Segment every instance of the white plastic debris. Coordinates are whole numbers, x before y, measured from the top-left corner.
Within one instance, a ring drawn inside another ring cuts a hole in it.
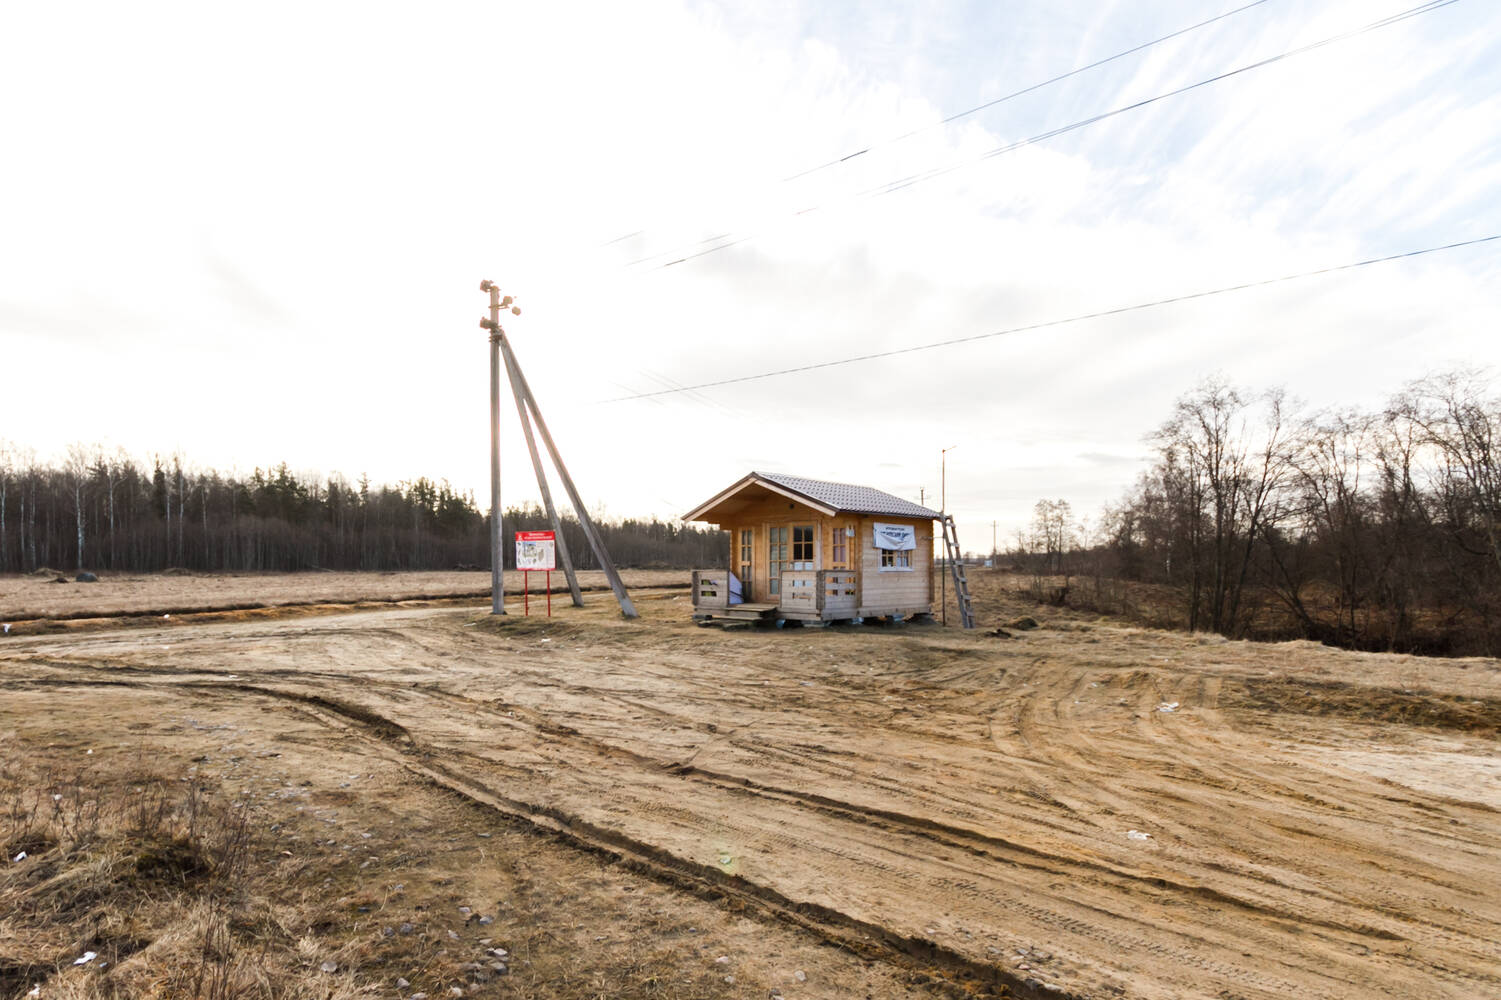
[[[1140,841],[1145,841],[1150,839],[1151,835],[1147,833],[1132,829],[1127,832],[1128,838]]]
[[[543,638],[539,640],[539,642],[544,643],[550,642],[552,640],[549,638]]]
[[[11,630],[11,623],[3,623],[3,632],[7,635]]]
[[[20,852],[12,859],[13,863],[18,863],[26,859],[29,855],[24,850]]]
[[[321,962],[320,969],[325,973],[335,973],[338,969],[338,963],[331,960]]]
[[[1179,706],[1179,702],[1163,702],[1157,707],[1157,711],[1164,713],[1174,713]]]
[[[97,953],[93,951],[85,951],[83,955],[74,961],[73,965],[78,966],[85,965],[92,961],[97,955]]]
[[[41,992],[41,985],[38,983],[33,986],[32,990],[27,993],[26,997],[30,998],[35,997],[39,997]]]

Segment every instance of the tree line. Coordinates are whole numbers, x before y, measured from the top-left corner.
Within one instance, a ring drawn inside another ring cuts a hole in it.
[[[1169,417],[1149,438],[1153,463],[1120,502],[1106,508],[1093,526],[1074,521],[1065,501],[1042,501],[1014,556],[1036,572],[1083,577],[1050,590],[1070,602],[1149,617],[1167,611],[1171,624],[1238,637],[1303,637],[1355,649],[1495,655],[1501,651],[1501,404],[1484,373],[1458,370],[1412,381],[1380,409],[1343,408],[1301,414],[1281,389],[1256,394],[1216,376],[1178,399]]]
[[[23,573],[43,568],[104,571],[155,571],[174,567],[203,571],[388,570],[490,567],[489,516],[478,509],[472,495],[426,478],[375,487],[364,477],[352,484],[339,475],[319,480],[293,474],[284,463],[246,476],[189,468],[180,455],[154,457],[143,464],[125,453],[73,445],[61,461],[39,461],[34,454],[0,441],[0,572]],[[608,520],[597,525],[614,561],[621,566],[676,568],[706,565],[727,545],[721,532],[653,520]],[[515,562],[509,532],[551,527],[541,507],[509,508],[503,516],[506,566]],[[562,530],[580,569],[597,567],[577,519],[564,516]]]

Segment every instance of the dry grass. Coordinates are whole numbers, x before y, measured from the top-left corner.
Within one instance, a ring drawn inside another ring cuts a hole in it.
[[[8,852],[0,869],[0,1000],[25,997],[118,1000],[141,997],[162,1000],[352,1000],[359,997],[496,997],[546,1000],[767,998],[800,967],[822,985],[801,997],[924,995],[901,975],[834,952],[813,937],[756,922],[641,875],[615,857],[579,849],[361,753],[302,711],[278,714],[160,693],[120,701],[116,689],[8,689],[0,706],[0,844]]]
[[[1240,638],[1273,643],[1304,638],[1340,648],[1380,652],[1394,651],[1433,656],[1481,655],[1488,648],[1484,624],[1459,609],[1411,608],[1411,620],[1395,641],[1392,625],[1380,610],[1367,608],[1358,613],[1354,632],[1338,613],[1336,595],[1330,587],[1315,584],[1308,586],[1300,596],[1313,624],[1306,629],[1286,604],[1267,588],[1248,587],[1243,597]],[[1085,576],[1036,576],[1003,570],[969,567],[968,575],[978,614],[989,604],[1032,605],[1053,614],[1104,615],[1151,628],[1179,631],[1188,630],[1186,599],[1181,589],[1165,585]]]
[[[309,985],[310,957],[289,940],[289,928],[307,915],[282,907],[268,884],[267,849],[258,834],[259,812],[199,775],[160,773],[144,759],[111,768],[89,765],[64,770],[51,754],[23,754],[13,747],[0,760],[0,836],[6,863],[0,874],[0,995],[79,998],[167,997],[215,999],[237,997],[323,998],[374,995],[351,978]]]

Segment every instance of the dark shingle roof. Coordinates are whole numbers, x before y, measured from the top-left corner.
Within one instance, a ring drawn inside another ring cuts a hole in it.
[[[940,519],[941,515],[933,510],[870,487],[807,478],[782,474],[752,472],[753,475],[803,495],[823,505],[847,512],[927,519]]]

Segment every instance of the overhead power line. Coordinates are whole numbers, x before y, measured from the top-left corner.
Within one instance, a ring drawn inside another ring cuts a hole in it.
[[[1054,84],[1192,32],[1264,4],[1269,0],[1255,0],[1249,3],[1208,19],[1140,44],[997,98],[990,99],[976,106],[950,114],[937,122],[887,139],[875,142],[832,161],[804,169],[781,179],[780,183],[787,183],[852,160],[871,151],[899,143]],[[600,245],[607,247],[646,233],[648,229],[641,229],[612,239]],[[667,255],[670,251],[629,262],[632,266]],[[699,241],[697,245],[725,238],[727,234]]]
[[[1129,104],[990,150],[973,160],[926,171],[864,191],[862,195],[887,193],[947,174],[982,161],[1043,141],[1078,130],[1119,115],[1291,58],[1454,4],[1460,0],[1430,0],[1421,5],[1340,34],[1251,63],[1170,91]]]
[[[1477,245],[1501,239],[1498,234],[1312,270],[1101,310],[1059,319],[1012,327],[985,333],[847,357],[816,363],[619,397],[602,401],[609,403],[651,398],[760,380],[926,351],[1071,324],[1307,278],[1351,270],[1376,264]]]
[[[1256,0],[1250,3],[1072,70],[948,116],[935,123],[872,144],[834,160],[798,172],[787,177],[784,181],[795,180],[852,160],[873,150],[895,144],[939,128],[980,112],[1144,50],[1264,4],[1269,0]]]
[[[934,168],[890,181],[856,193],[852,198],[868,198],[889,194],[975,165],[985,161],[1098,123],[1188,92],[1356,37],[1454,4],[1460,0],[1431,0],[1422,4],[1351,30],[1200,80],[1196,82],[1015,141],[988,151],[971,159]],[[684,263],[753,240],[756,234],[723,234],[691,245],[637,259],[627,267],[671,256],[676,258],[659,265],[654,271]],[[792,215],[804,215],[824,210],[832,201],[800,209]],[[692,249],[714,240],[726,241],[702,250]]]

